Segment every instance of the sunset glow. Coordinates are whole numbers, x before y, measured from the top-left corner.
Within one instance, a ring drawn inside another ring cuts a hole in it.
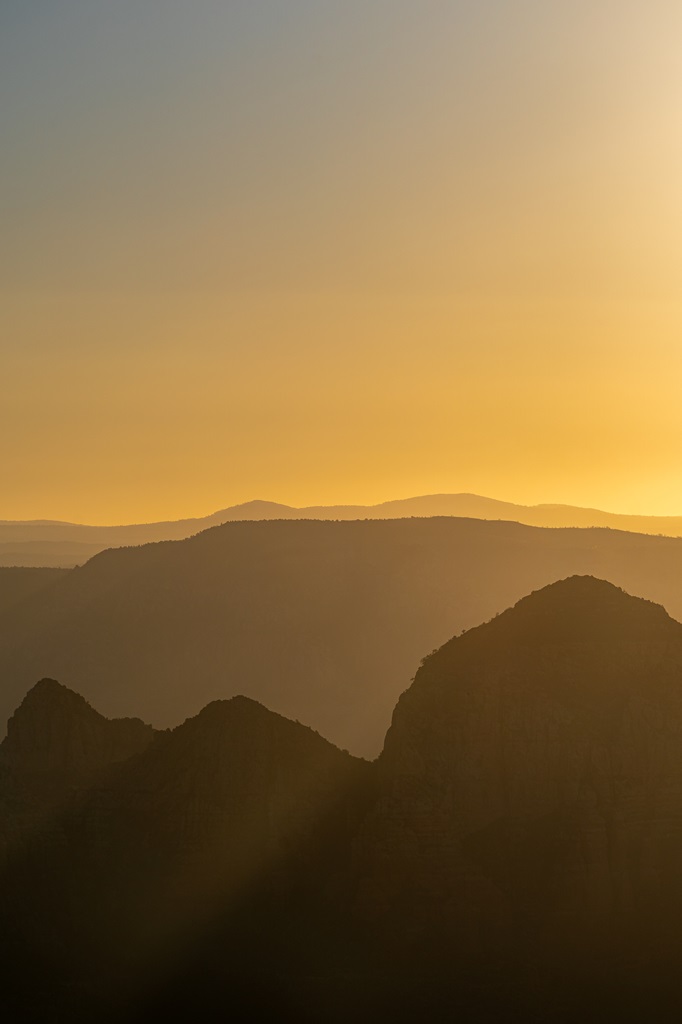
[[[682,10],[676,3],[584,2],[561,6],[509,0],[484,4],[425,2],[274,3],[62,2],[30,8],[11,0],[0,12],[0,85],[3,103],[0,452],[4,474],[0,518],[56,518],[97,523],[179,518],[257,497],[295,504],[377,501],[420,493],[469,491],[525,503],[558,501],[649,514],[682,514],[680,375],[682,371],[682,154],[680,128]]]

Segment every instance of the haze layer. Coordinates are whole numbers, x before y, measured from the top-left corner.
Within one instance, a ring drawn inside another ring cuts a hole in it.
[[[0,12],[0,86],[3,95],[2,236],[2,518],[57,518],[98,523],[179,518],[263,495],[294,504],[378,501],[415,493],[474,491],[521,502],[556,501],[650,514],[680,513],[675,472],[682,432],[679,401],[682,153],[679,144],[681,8],[667,0],[647,4],[601,0],[562,5],[503,0],[483,5],[377,0],[197,3],[64,0],[36,7],[9,0]]]

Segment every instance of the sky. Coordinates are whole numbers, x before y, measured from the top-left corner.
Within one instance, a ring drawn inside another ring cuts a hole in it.
[[[575,0],[569,5],[536,0],[138,0],[4,0],[0,6],[0,439],[0,519],[50,518],[93,523],[133,522],[200,515],[253,497],[302,504],[373,502],[416,494],[468,491],[524,503],[559,501],[625,512],[682,515],[682,61],[682,6],[675,0]]]

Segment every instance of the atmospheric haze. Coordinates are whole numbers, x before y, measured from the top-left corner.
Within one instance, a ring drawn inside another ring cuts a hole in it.
[[[2,91],[2,388],[0,447],[3,469],[3,519],[55,518],[90,523],[137,522],[190,516],[259,496],[294,504],[372,502],[418,493],[470,491],[524,503],[559,501],[639,514],[677,514],[681,508],[676,468],[682,432],[677,386],[682,368],[680,133],[682,9],[676,4],[584,0],[568,5],[509,0],[480,4],[389,0],[216,2],[65,0],[35,7],[8,0],[0,13],[0,87]]]

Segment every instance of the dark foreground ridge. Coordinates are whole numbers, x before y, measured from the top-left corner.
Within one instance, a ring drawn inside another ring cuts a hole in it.
[[[682,627],[661,608],[593,577],[572,577],[533,593],[495,619],[451,640],[427,658],[398,703],[382,755],[373,766],[342,752],[314,732],[244,697],[214,702],[178,728],[151,736],[123,759],[112,745],[91,784],[76,790],[6,853],[2,884],[1,961],[9,969],[3,995],[12,1020],[131,1021],[206,1019],[270,1019],[307,1021],[523,1020],[556,1021],[674,1019],[680,1000],[682,890]],[[30,752],[49,733],[41,723],[47,705],[59,710],[57,735],[89,737],[102,718],[80,698],[52,682],[42,682],[27,698],[0,751],[4,763],[31,765],[33,782],[73,759],[73,747],[56,744],[47,759]],[[20,812],[19,799],[1,776],[7,819]]]

